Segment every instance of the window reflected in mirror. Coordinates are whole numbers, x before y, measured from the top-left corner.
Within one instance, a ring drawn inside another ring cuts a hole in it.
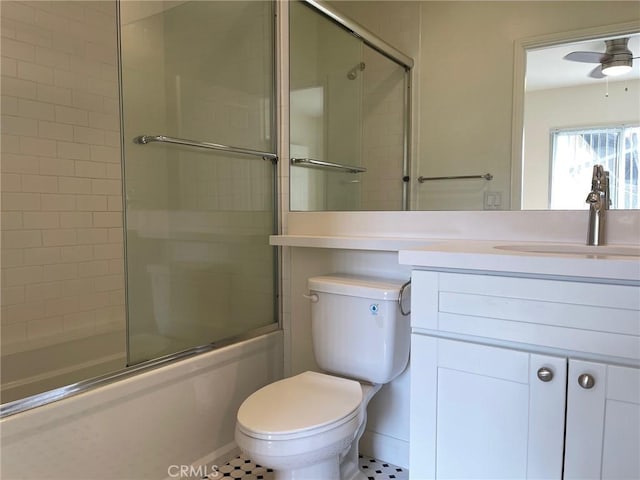
[[[601,163],[611,176],[611,209],[636,209],[640,207],[639,176],[640,88],[640,61],[633,59],[640,55],[640,34],[631,34],[563,44],[528,50],[526,54],[526,86],[524,98],[524,127],[522,205],[523,209],[587,209],[586,197],[590,189],[593,165]],[[624,68],[607,71],[611,66]]]

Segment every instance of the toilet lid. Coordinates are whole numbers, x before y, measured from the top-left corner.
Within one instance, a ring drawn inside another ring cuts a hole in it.
[[[360,384],[355,381],[309,371],[293,377],[275,382],[260,389],[246,399],[239,409],[237,417],[239,426],[252,434],[273,436],[299,433],[329,425],[356,413],[362,401],[362,390]]]

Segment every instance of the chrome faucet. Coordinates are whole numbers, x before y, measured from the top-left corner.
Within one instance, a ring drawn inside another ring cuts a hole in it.
[[[586,201],[589,205],[589,214],[587,238],[587,245],[594,245],[592,246],[604,245],[605,241],[605,224],[606,212],[609,208],[610,203],[609,184],[609,172],[604,170],[603,165],[594,165],[593,170],[591,191],[587,196]]]

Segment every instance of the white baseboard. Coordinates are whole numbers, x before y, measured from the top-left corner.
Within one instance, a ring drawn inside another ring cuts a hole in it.
[[[385,461],[397,466],[408,469],[409,467],[409,445],[408,441],[402,440],[366,430],[361,438],[359,446],[361,454]]]

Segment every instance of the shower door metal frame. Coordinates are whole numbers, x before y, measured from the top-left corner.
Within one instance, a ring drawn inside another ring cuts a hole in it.
[[[412,81],[411,77],[414,64],[414,60],[391,45],[363,26],[345,16],[321,0],[300,0],[306,5],[323,15],[360,40],[366,45],[401,66],[405,71],[404,106],[404,122],[402,176],[402,210],[410,210],[410,193],[409,189],[411,172],[411,153],[410,149],[411,141],[412,119],[411,99]]]

